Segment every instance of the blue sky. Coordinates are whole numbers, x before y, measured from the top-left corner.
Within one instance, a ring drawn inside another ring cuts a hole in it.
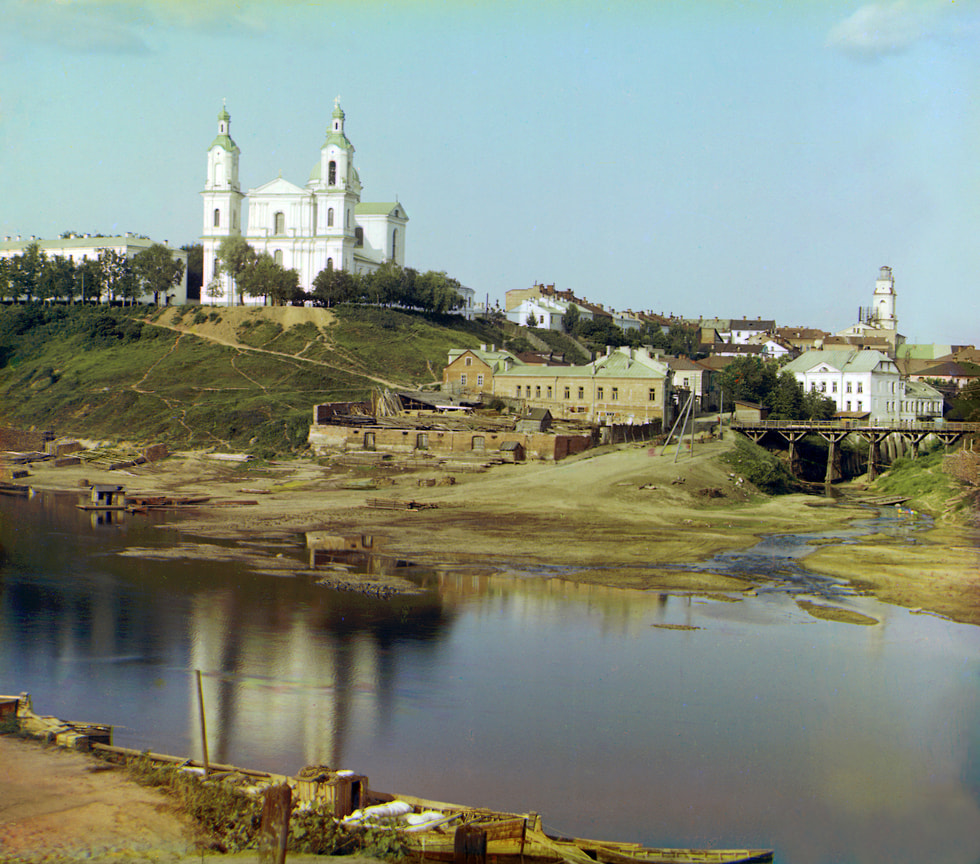
[[[834,330],[850,325],[869,300],[880,265],[894,267],[900,329],[911,341],[980,342],[980,0],[884,0],[876,3],[653,0],[646,2],[284,2],[143,0],[0,0],[0,235],[55,237],[65,230],[142,233],[177,244],[196,242],[200,234],[206,155],[224,98],[240,150],[242,187],[255,187],[277,176],[305,184],[340,94],[366,201],[400,200],[408,211],[407,264],[446,271],[493,301],[507,290],[546,281],[610,306],[695,316],[758,317]]]

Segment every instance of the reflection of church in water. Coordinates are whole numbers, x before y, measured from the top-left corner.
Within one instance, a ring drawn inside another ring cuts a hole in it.
[[[297,770],[300,766],[283,766],[277,759],[300,752],[304,763],[345,767],[351,729],[365,729],[376,735],[392,715],[397,673],[397,654],[392,645],[409,635],[415,645],[438,642],[447,629],[438,596],[415,597],[381,603],[368,598],[316,588],[312,597],[305,591],[278,592],[262,603],[237,590],[203,591],[194,595],[190,613],[190,668],[202,670],[210,760],[278,770]],[[196,682],[190,681],[188,705],[188,728],[196,757],[201,759]],[[420,639],[419,623],[428,620],[424,636]]]

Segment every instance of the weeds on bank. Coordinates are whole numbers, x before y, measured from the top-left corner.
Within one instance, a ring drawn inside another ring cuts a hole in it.
[[[735,447],[718,457],[730,465],[739,474],[761,491],[772,495],[789,493],[797,490],[799,485],[783,462],[763,448],[741,435],[735,435]]]
[[[262,814],[262,797],[249,794],[222,780],[204,780],[200,775],[180,770],[175,766],[158,766],[144,755],[127,762],[127,771],[139,784],[160,788],[175,798],[181,807],[196,823],[208,838],[209,845],[223,851],[236,852],[256,847]],[[323,811],[314,808],[300,810],[294,808],[290,820],[288,852],[327,855],[361,854],[393,861],[402,859],[408,851],[394,831],[345,825]]]

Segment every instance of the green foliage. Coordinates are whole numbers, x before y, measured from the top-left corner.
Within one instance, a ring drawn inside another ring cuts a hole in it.
[[[184,271],[184,263],[175,257],[170,249],[163,244],[155,243],[134,255],[131,263],[133,274],[139,285],[139,289],[136,295],[152,294],[155,302],[160,302],[180,284]]]
[[[798,487],[798,483],[781,460],[768,451],[741,435],[736,435],[733,448],[725,452],[720,458],[732,466],[734,470],[760,490],[768,494],[783,494],[795,491]]]
[[[591,356],[583,351],[576,341],[564,333],[552,330],[537,329],[534,335],[547,344],[549,349],[555,353],[564,355],[566,362],[580,365],[590,362]]]
[[[754,356],[736,357],[721,373],[721,384],[727,404],[733,404],[735,400],[752,402],[770,408],[770,419],[827,419],[835,414],[836,406],[833,400],[814,391],[804,393],[802,386],[792,373],[785,371],[780,372],[775,361],[766,361]]]
[[[945,451],[943,445],[937,444],[933,450],[921,450],[918,458],[904,457],[897,459],[876,480],[872,487],[876,494],[892,496],[909,496],[916,508],[934,513],[942,512],[950,498],[954,497],[961,488],[957,481],[942,470]]]

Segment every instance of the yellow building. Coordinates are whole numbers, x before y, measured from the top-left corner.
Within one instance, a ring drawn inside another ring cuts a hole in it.
[[[624,347],[616,349],[584,366],[547,366],[515,365],[495,372],[492,379],[492,394],[511,403],[520,400],[522,408],[547,408],[555,418],[584,420],[588,422],[610,424],[644,423],[656,420],[669,421],[672,390],[670,369],[664,363],[652,357],[646,349]]]
[[[443,390],[461,396],[477,396],[483,394],[491,395],[494,391],[493,386],[494,376],[522,362],[509,352],[496,350],[495,346],[482,345],[480,349],[453,349],[449,351],[448,363],[443,372]]]

